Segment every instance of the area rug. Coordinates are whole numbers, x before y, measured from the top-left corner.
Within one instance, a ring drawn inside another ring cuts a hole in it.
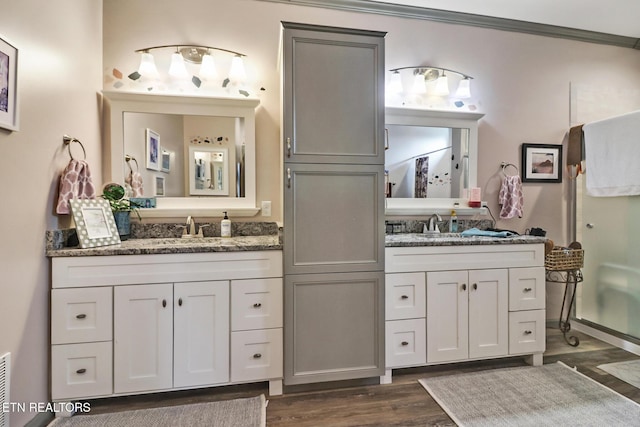
[[[640,389],[640,360],[633,360],[631,361],[619,362],[607,364],[599,365],[598,368]]]
[[[48,426],[63,427],[194,427],[198,426],[217,427],[266,427],[266,404],[265,395],[257,396],[259,397],[184,405],[92,415],[76,415],[69,418],[57,418]]]
[[[459,426],[555,426],[631,426],[640,424],[640,405],[559,362],[539,367],[524,367],[500,369],[423,379],[419,381],[436,401]]]

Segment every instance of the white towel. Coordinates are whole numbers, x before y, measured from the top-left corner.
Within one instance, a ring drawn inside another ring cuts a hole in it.
[[[640,195],[640,110],[616,117],[583,125],[585,147],[586,179],[586,187],[589,195],[599,197]]]
[[[520,218],[523,216],[523,197],[521,180],[519,175],[508,176],[504,175],[499,195],[499,203],[501,206],[500,219],[509,219],[517,217]]]

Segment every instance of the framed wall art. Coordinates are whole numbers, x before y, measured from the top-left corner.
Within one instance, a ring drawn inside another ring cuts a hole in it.
[[[539,182],[558,183],[562,182],[562,145],[536,144],[522,144],[522,161],[521,170],[523,182]]]
[[[159,171],[161,170],[161,158],[160,135],[151,129],[147,128],[146,131],[146,168],[149,169]]]
[[[76,231],[81,248],[89,248],[119,244],[121,241],[109,202],[105,199],[100,198],[98,199],[73,199],[69,202],[74,220],[76,225]]]
[[[170,172],[171,154],[169,151],[162,149],[161,160],[161,171],[164,172],[168,173]]]
[[[162,176],[155,176],[155,190],[154,195],[157,196],[164,196],[165,194],[165,178]]]
[[[0,127],[12,131],[19,131],[18,112],[18,49],[4,38],[0,35]]]

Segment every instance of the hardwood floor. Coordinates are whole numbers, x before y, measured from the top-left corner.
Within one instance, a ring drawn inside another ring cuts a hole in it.
[[[394,371],[392,384],[378,385],[350,386],[325,390],[297,392],[287,392],[282,396],[268,397],[267,422],[268,427],[307,427],[328,426],[335,427],[358,426],[451,426],[455,425],[442,409],[417,382],[421,378],[505,367],[526,366],[522,357],[478,362],[471,362],[398,370]],[[558,329],[547,328],[547,351],[544,358],[545,364],[561,361],[614,390],[640,403],[640,390],[596,368],[599,364],[636,359],[640,357],[583,334],[572,333],[580,338],[580,346],[576,348],[567,345]],[[212,388],[202,390],[166,393],[129,397],[105,399],[91,401],[91,414],[144,408],[222,400],[268,394],[266,383]]]

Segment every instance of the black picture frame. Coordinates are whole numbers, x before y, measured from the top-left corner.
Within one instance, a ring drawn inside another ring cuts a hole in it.
[[[529,143],[523,143],[521,147],[521,177],[523,182],[554,183],[562,183],[562,145]]]

